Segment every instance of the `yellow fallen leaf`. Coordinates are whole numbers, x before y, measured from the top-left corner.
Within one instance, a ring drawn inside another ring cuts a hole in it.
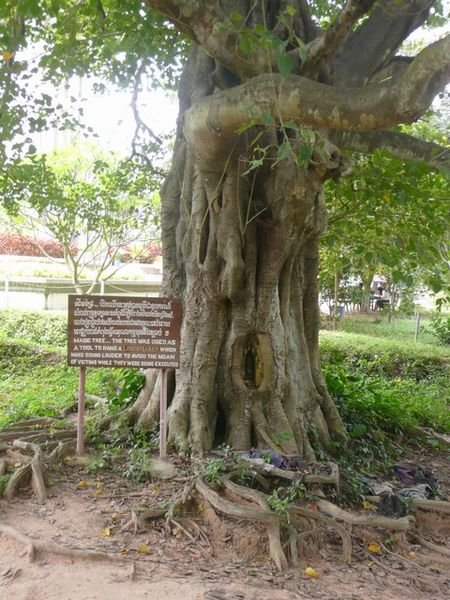
[[[121,514],[116,512],[112,514],[111,517],[113,521],[117,521],[121,519]]]
[[[417,556],[416,553],[417,552],[411,551],[410,550],[409,555],[411,558],[415,558]]]
[[[106,527],[101,530],[101,535],[104,537],[110,537],[111,535],[111,529],[110,527]]]
[[[381,546],[377,543],[373,542],[373,543],[368,544],[368,548],[369,552],[374,553],[381,553]]]
[[[319,575],[315,569],[311,567],[307,567],[304,571],[305,575],[312,578],[319,578]]]
[[[363,503],[363,509],[366,510],[370,510],[372,509],[374,505],[370,502],[366,500],[364,500]]]
[[[82,480],[77,484],[77,488],[80,489],[84,489],[88,487],[89,487],[89,483],[86,481]]]
[[[97,482],[96,487],[95,493],[97,497],[98,496],[102,494],[104,490],[103,485],[103,483]]]
[[[140,554],[149,554],[151,553],[151,549],[148,545],[142,544],[138,546],[137,551]]]

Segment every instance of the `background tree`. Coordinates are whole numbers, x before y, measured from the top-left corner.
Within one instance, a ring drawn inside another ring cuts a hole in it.
[[[33,237],[43,254],[51,258],[41,241],[43,235],[50,235],[61,244],[65,263],[78,293],[92,293],[99,281],[105,281],[115,275],[125,264],[145,253],[146,246],[152,241],[159,240],[159,196],[157,192],[158,181],[144,163],[135,159],[121,160],[91,144],[85,143],[54,151],[51,155],[31,157],[0,173],[0,189],[8,210],[9,218],[16,229]],[[139,244],[140,251],[130,255],[129,247]],[[89,286],[83,285],[83,279],[89,277]]]
[[[224,440],[238,450],[259,444],[313,458],[312,436],[326,449],[345,432],[341,420],[327,391],[320,369],[318,347],[318,244],[327,222],[322,184],[330,177],[338,178],[344,169],[341,150],[372,151],[381,146],[405,160],[423,160],[435,167],[448,162],[448,151],[389,128],[420,118],[449,78],[450,37],[443,38],[410,57],[401,55],[402,44],[409,35],[439,13],[440,3],[427,0],[322,2],[300,0],[246,1],[174,0],[138,2],[104,0],[95,4],[63,2],[42,3],[31,12],[29,2],[20,3],[20,19],[33,25],[24,31],[46,42],[41,67],[54,74],[86,71],[133,79],[155,57],[160,68],[173,61],[176,51],[183,59],[187,39],[191,45],[179,84],[180,115],[171,169],[162,189],[162,233],[164,252],[163,293],[182,298],[184,306],[181,367],[172,380],[169,437],[177,446],[199,453]],[[144,427],[157,418],[158,395],[152,378],[128,415]]]
[[[324,282],[338,274],[338,279],[351,276],[363,283],[364,296],[367,300],[373,278],[376,273],[385,277],[393,298],[401,288],[410,292],[427,285],[435,294],[442,291],[448,293],[449,279],[447,258],[448,252],[448,178],[445,173],[432,171],[423,163],[408,163],[400,161],[378,150],[371,156],[355,156],[351,176],[338,182],[330,181],[327,187],[328,227],[321,248],[322,271],[320,279]]]

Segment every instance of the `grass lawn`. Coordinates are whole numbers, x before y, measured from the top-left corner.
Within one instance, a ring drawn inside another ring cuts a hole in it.
[[[398,318],[394,317],[389,321],[388,314],[380,314],[371,315],[361,315],[357,314],[347,315],[338,321],[337,331],[356,334],[364,335],[372,337],[414,343],[416,326],[416,317],[404,318]],[[429,318],[421,316],[419,325],[418,342],[422,344],[436,345],[436,339],[427,329]]]
[[[0,429],[9,423],[33,416],[56,416],[75,402],[78,386],[78,369],[66,365],[63,353],[54,350],[38,351],[24,342],[0,341]],[[116,392],[120,376],[119,370],[107,369],[91,369],[87,371],[86,386],[86,393],[103,397],[108,396],[112,397]]]
[[[322,363],[329,389],[350,429],[356,424],[355,432],[377,428],[381,430],[411,429],[418,425],[427,425],[442,431],[450,431],[450,410],[449,382],[450,348],[436,343],[430,334],[420,336],[420,342],[414,343],[415,319],[394,319],[353,316],[346,316],[339,324],[339,331],[321,330],[320,337]],[[65,364],[65,342],[66,328],[65,315],[56,316],[48,313],[21,313],[17,311],[0,311],[0,428],[10,422],[36,415],[56,415],[75,402],[78,383],[78,370]],[[86,393],[117,400],[118,391],[127,378],[122,369],[87,369]],[[47,343],[54,341],[54,347],[40,345],[42,338]],[[14,332],[20,333],[21,340],[14,340]]]

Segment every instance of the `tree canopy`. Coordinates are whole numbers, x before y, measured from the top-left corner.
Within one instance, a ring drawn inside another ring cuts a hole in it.
[[[159,197],[157,193],[158,181],[143,163],[135,159],[121,159],[91,144],[81,143],[54,151],[48,155],[31,157],[12,166],[0,174],[0,192],[12,223],[17,230],[38,238],[42,233],[50,235],[62,245],[65,261],[75,286],[81,291],[81,278],[87,276],[87,270],[91,273],[92,283],[87,293],[95,287],[96,283],[112,277],[120,268],[117,262],[128,247],[138,243],[144,248],[146,244],[159,238]]]

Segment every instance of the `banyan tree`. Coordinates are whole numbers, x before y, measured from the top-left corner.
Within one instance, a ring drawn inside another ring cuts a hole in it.
[[[161,192],[164,260],[163,295],[183,299],[181,366],[169,379],[169,441],[200,454],[221,442],[237,450],[267,446],[312,459],[311,435],[325,449],[344,436],[346,431],[321,375],[318,344],[318,243],[328,223],[323,187],[327,178],[340,178],[348,168],[344,151],[370,152],[383,147],[402,159],[425,161],[434,167],[448,160],[448,154],[431,144],[392,130],[396,125],[418,119],[445,85],[449,75],[450,39],[445,37],[412,56],[401,55],[401,46],[413,31],[428,21],[433,3],[422,0],[396,2],[350,1],[336,5],[334,17],[326,28],[321,26],[316,3],[301,0],[147,1],[190,41],[191,47],[179,84],[179,119],[171,167]],[[128,416],[143,427],[158,421],[159,392],[155,373],[149,373],[146,385]]]

